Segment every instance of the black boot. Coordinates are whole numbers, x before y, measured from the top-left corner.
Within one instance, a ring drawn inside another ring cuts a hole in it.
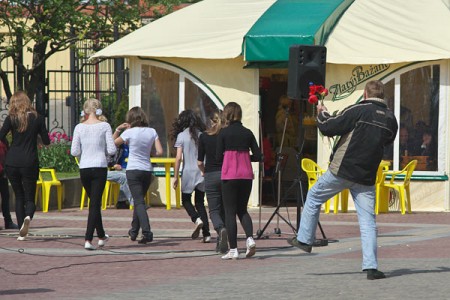
[[[6,218],[5,221],[5,229],[19,229],[18,225],[14,223],[13,222],[11,219],[7,220]]]
[[[373,280],[386,278],[385,274],[383,272],[379,271],[376,269],[367,269],[367,279],[369,280]]]

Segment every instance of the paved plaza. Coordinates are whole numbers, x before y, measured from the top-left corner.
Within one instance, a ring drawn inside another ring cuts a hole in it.
[[[0,230],[0,299],[362,299],[450,299],[450,214],[417,212],[406,216],[398,213],[381,214],[377,217],[379,232],[379,268],[386,273],[387,279],[369,281],[361,270],[361,250],[356,213],[321,214],[321,223],[325,235],[330,241],[328,246],[314,248],[312,253],[308,254],[287,244],[286,239],[293,236],[293,230],[280,218],[278,226],[276,217],[270,222],[261,239],[256,240],[257,252],[253,258],[245,259],[245,241],[240,226],[238,245],[242,259],[235,261],[222,261],[215,251],[215,233],[211,245],[190,238],[194,226],[183,209],[166,210],[161,207],[148,209],[155,240],[150,244],[142,245],[130,241],[126,235],[130,224],[132,211],[109,208],[102,213],[106,231],[111,237],[103,250],[87,251],[83,249],[87,210],[67,209],[47,213],[37,212],[31,224],[30,237],[24,242],[17,241],[17,231]],[[255,232],[266,225],[275,208],[267,207],[261,210],[261,223],[259,209],[251,209]],[[296,219],[295,208],[282,208],[279,213],[286,218]],[[281,229],[281,234],[273,233],[276,227]],[[317,238],[323,238],[322,233],[318,231]]]

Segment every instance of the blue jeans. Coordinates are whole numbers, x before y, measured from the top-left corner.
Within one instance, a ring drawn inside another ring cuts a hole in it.
[[[321,176],[313,187],[308,192],[306,201],[302,212],[300,226],[297,237],[298,241],[311,245],[315,242],[315,235],[320,213],[321,205],[338,193],[344,189],[349,189],[354,201],[359,223],[360,229],[363,259],[362,264],[362,269],[377,269],[377,233],[376,220],[374,211],[375,199],[375,187],[358,184],[341,178],[334,175],[329,170]]]
[[[107,180],[108,180],[116,182],[120,184],[120,189],[123,193],[132,206],[133,205],[131,192],[128,185],[126,175],[126,171],[124,170],[118,170],[114,171],[108,171],[107,176]],[[120,200],[120,199],[121,198],[117,199]]]

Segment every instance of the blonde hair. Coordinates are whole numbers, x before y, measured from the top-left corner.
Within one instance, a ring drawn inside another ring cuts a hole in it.
[[[28,115],[31,114],[37,117],[37,113],[30,100],[26,93],[23,91],[16,91],[10,99],[9,113],[12,123],[17,129],[18,132],[23,132],[27,129],[28,125]]]
[[[96,114],[98,119],[105,122],[107,121],[107,118],[103,115],[103,111],[101,114],[97,115],[97,111],[98,109],[102,110],[102,106],[101,102],[97,99],[93,98],[90,98],[84,102],[83,107],[83,112],[87,115],[92,114],[92,113]],[[85,118],[82,118],[82,122],[84,119]]]
[[[223,114],[221,110],[217,110],[213,112],[210,118],[210,125],[206,132],[209,135],[217,135],[220,131],[222,128],[222,124],[226,122],[223,121]]]

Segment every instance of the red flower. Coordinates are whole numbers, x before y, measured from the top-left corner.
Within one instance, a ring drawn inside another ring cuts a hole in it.
[[[311,104],[317,104],[318,100],[318,97],[317,96],[313,94],[314,95],[310,95],[308,99],[308,102]]]
[[[308,102],[312,104],[317,104],[317,103],[320,99],[322,106],[323,104],[323,100],[328,94],[328,90],[321,85],[315,85],[311,82],[310,81],[309,88],[309,96]]]

